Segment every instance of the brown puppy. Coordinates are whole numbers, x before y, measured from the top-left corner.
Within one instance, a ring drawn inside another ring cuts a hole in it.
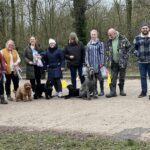
[[[27,82],[28,83],[26,83],[18,88],[16,94],[16,102],[21,101],[25,101],[23,102],[30,101],[32,100],[31,94],[32,92],[31,88],[31,84]]]

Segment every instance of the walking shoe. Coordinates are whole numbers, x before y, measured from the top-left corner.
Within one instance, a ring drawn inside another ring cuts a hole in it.
[[[58,92],[58,97],[61,98],[62,96],[62,92]]]
[[[13,101],[13,98],[11,96],[7,96],[7,100],[9,101]]]
[[[106,98],[116,97],[118,95],[115,93],[110,92],[109,94],[106,94]]]
[[[139,98],[145,97],[147,95],[145,93],[141,93],[138,97]]]
[[[102,90],[98,96],[103,96],[104,94],[104,92]]]
[[[1,102],[0,103],[3,104],[8,104],[8,102],[5,98],[4,95],[0,95],[0,98]]]
[[[54,95],[54,96],[58,96],[58,92],[57,91]]]
[[[121,92],[120,90],[120,95],[122,96],[126,96],[126,93],[122,90]]]

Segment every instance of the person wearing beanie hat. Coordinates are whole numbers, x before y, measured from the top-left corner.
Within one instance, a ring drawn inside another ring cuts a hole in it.
[[[142,28],[146,26],[147,27],[149,27],[149,24],[146,22],[142,22],[141,27]]]
[[[49,44],[56,44],[56,41],[55,40],[50,38],[49,40]]]
[[[143,23],[141,26],[141,33],[135,37],[133,42],[134,44],[135,49],[134,54],[137,56],[138,60],[140,74],[141,80],[141,92],[138,97],[139,98],[145,97],[147,94],[147,75],[148,73],[150,79],[150,36],[149,27],[148,23]],[[150,100],[150,95],[149,98]]]
[[[51,82],[52,85],[54,85],[56,91],[56,95],[59,97],[63,96],[62,95],[62,89],[61,78],[63,77],[62,73],[62,69],[60,69],[64,67],[64,57],[63,53],[61,49],[57,47],[56,41],[54,39],[50,38],[48,42],[49,42],[49,46],[47,51],[44,55],[44,57],[43,55],[45,61],[48,68],[48,82]]]

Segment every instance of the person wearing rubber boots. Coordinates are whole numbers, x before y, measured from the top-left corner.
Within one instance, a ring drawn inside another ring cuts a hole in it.
[[[110,28],[108,31],[109,40],[107,41],[106,48],[106,57],[107,67],[108,65],[110,67],[111,75],[110,93],[105,95],[107,96],[105,97],[109,98],[117,96],[116,89],[116,87],[118,75],[119,73],[119,84],[118,84],[120,91],[120,95],[122,96],[126,96],[126,94],[124,91],[124,87],[126,72],[127,65],[129,53],[129,51],[131,47],[131,45],[127,38],[123,35],[121,35],[118,31],[113,28]]]

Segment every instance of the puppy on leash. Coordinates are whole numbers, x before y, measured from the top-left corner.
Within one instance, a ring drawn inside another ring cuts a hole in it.
[[[82,98],[89,100],[91,99],[91,97],[97,98],[97,93],[96,82],[94,69],[93,67],[83,66],[85,67],[84,70],[85,81],[84,82],[81,86],[81,87],[79,91],[79,97]]]
[[[67,86],[68,91],[69,91],[68,95],[62,97],[65,99],[68,99],[74,97],[79,97],[79,89],[78,88],[74,88],[71,84]]]
[[[43,93],[45,93],[45,98],[48,99],[52,98],[53,85],[52,85],[51,81],[47,80],[46,84],[43,83],[42,85],[41,83],[39,87],[36,87],[35,91],[34,98],[35,99],[41,98]]]

